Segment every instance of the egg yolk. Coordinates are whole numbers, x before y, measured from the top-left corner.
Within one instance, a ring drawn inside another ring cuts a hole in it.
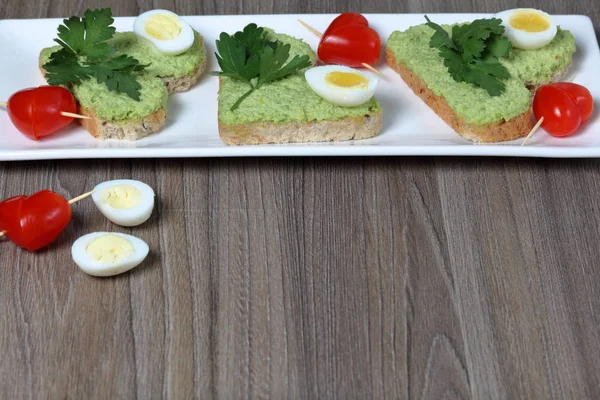
[[[350,72],[335,71],[325,74],[325,83],[329,86],[357,89],[364,89],[368,87],[369,81],[362,75],[356,73]]]
[[[99,237],[93,240],[87,245],[86,250],[87,255],[93,260],[102,264],[114,264],[126,260],[135,254],[135,250],[131,242],[124,237],[112,234],[108,234]]]
[[[521,11],[515,13],[510,19],[510,25],[519,30],[530,32],[540,32],[544,31],[548,29],[550,25],[549,21],[542,15],[533,11]]]
[[[170,40],[174,39],[180,35],[182,29],[177,17],[166,14],[154,14],[148,18],[144,28],[149,35],[159,40]]]
[[[116,209],[125,209],[134,207],[135,205],[139,203],[142,197],[141,191],[130,185],[117,185],[103,190],[101,194],[101,202],[104,204]]]

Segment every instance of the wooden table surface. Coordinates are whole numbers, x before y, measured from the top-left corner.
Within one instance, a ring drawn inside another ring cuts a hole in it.
[[[137,229],[120,229],[101,217],[89,200],[75,206],[73,222],[51,248],[33,255],[6,242],[0,243],[0,399],[42,398],[178,398],[318,398],[519,399],[600,398],[600,201],[599,161],[480,158],[299,158],[287,159],[145,160],[22,162],[0,163],[0,198],[48,188],[70,198],[108,179],[133,178],[149,183],[157,192],[158,202],[152,220]],[[259,0],[214,2],[189,1],[78,1],[26,2],[6,0],[0,4],[0,18],[69,16],[90,7],[112,6],[115,15],[136,15],[151,8],[169,8],[181,14],[368,12],[500,12],[494,1],[377,0],[361,3],[355,0],[312,0],[307,2]],[[70,244],[83,233],[110,230],[133,233],[147,241],[153,251],[144,265],[129,273],[110,279],[94,279],[80,272],[70,258]],[[529,5],[554,13],[582,13],[600,19],[600,2],[593,0],[568,1],[530,1]],[[517,7],[517,1],[506,1],[502,9]]]

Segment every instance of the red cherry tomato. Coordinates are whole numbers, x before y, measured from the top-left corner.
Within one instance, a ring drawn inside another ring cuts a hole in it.
[[[592,95],[588,89],[580,85],[574,83],[568,82],[558,82],[551,85],[565,91],[572,99],[578,107],[581,113],[582,123],[588,120],[592,113],[594,104]]]
[[[323,37],[318,48],[318,56],[320,60],[326,64],[337,64],[352,67],[362,67],[362,63],[366,63],[370,65],[376,64],[379,59],[381,50],[381,41],[378,34],[374,30],[367,26],[361,25],[348,25],[339,27],[329,34]]]
[[[329,26],[324,33],[323,36],[326,36],[342,26],[356,25],[369,26],[368,21],[364,16],[359,13],[347,12],[349,13],[343,13],[336,17]]]
[[[52,243],[65,228],[71,220],[71,207],[67,200],[58,194],[48,190],[43,190],[30,196],[19,196],[8,199],[0,203],[0,230],[5,231],[5,235],[17,245],[33,252]]]
[[[60,130],[70,124],[74,118],[62,116],[60,112],[65,112],[76,113],[76,103],[71,93],[65,88],[58,86],[40,86],[42,87],[25,89],[15,93],[9,99],[7,105],[8,114],[15,127],[25,135],[34,140],[50,135]]]
[[[541,126],[549,133],[554,136],[559,137],[569,136],[576,131],[582,122],[581,113],[579,108],[567,92],[551,84],[540,86],[536,92],[533,103],[533,111],[537,120],[544,116],[544,120]]]

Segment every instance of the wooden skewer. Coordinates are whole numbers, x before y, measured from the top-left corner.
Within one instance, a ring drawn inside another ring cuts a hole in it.
[[[83,115],[67,112],[61,112],[61,115],[68,117],[80,119],[91,119],[91,117],[88,117]],[[7,102],[0,102],[0,106],[5,107],[7,106]]]
[[[544,117],[541,117],[540,119],[532,129],[521,144],[521,146],[524,146],[526,143],[533,135],[539,128],[543,122],[544,121]]]
[[[323,34],[312,27],[305,22],[299,19],[298,18],[298,22],[302,25],[308,30],[320,38],[322,38]],[[372,66],[366,63],[361,63],[364,67],[381,76],[383,76],[383,74],[375,68]]]
[[[90,196],[98,190],[94,190],[89,192],[88,192],[74,198],[68,201],[69,204],[71,205]],[[6,232],[7,231],[4,231],[0,232],[0,238],[4,236]]]

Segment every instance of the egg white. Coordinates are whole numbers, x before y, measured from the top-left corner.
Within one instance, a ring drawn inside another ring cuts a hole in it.
[[[143,262],[149,253],[149,248],[146,242],[134,236],[120,233],[108,232],[95,232],[83,236],[76,240],[72,246],[72,259],[82,271],[91,276],[104,277],[117,275],[128,271],[136,267]],[[122,236],[131,243],[134,249],[134,254],[128,258],[120,262],[112,264],[103,264],[89,257],[86,250],[87,246],[94,240],[104,235],[110,235]]]
[[[327,65],[325,66],[319,66],[308,69],[305,73],[305,77],[308,84],[315,93],[325,100],[336,105],[348,107],[353,107],[361,105],[368,101],[374,96],[378,83],[379,78],[372,73],[344,66],[334,65]],[[325,81],[326,74],[337,71],[342,72],[347,72],[360,74],[368,80],[367,87],[362,89],[337,87],[328,86]]]
[[[539,10],[527,8],[519,8],[504,11],[496,14],[496,18],[502,19],[502,24],[505,29],[505,35],[512,43],[515,48],[526,50],[534,50],[545,46],[553,40],[557,32],[557,26],[548,13]],[[510,19],[518,11],[529,11],[534,12],[544,17],[549,21],[550,25],[546,30],[539,32],[529,32],[518,29],[514,27],[510,24]]]
[[[151,42],[158,51],[166,55],[176,55],[186,52],[193,44],[195,39],[193,30],[190,25],[185,22],[176,14],[170,11],[161,9],[157,9],[143,13],[135,19],[133,29],[136,34],[137,35]],[[146,32],[145,27],[150,17],[157,14],[167,14],[176,17],[181,27],[181,32],[176,38],[168,40],[161,40],[152,36]]]
[[[96,206],[103,215],[112,222],[120,226],[131,227],[140,225],[148,220],[152,214],[155,202],[155,194],[152,188],[148,185],[142,182],[135,180],[114,180],[100,183],[94,188],[95,192],[91,195]],[[123,209],[115,208],[107,204],[102,203],[102,191],[120,185],[129,185],[134,187],[141,192],[141,198],[139,203],[132,207]]]

